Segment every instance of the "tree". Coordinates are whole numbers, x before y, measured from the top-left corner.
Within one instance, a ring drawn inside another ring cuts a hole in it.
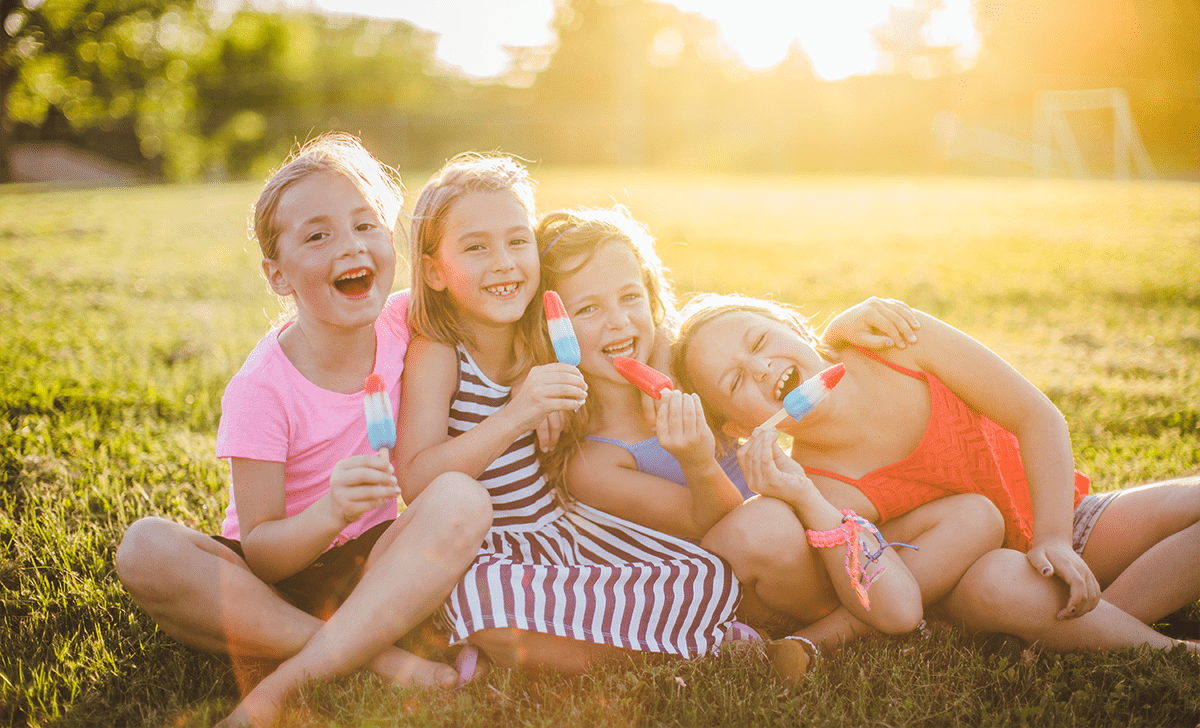
[[[97,127],[110,129],[122,123],[133,125],[143,156],[159,163],[168,174],[175,174],[195,164],[198,140],[180,131],[192,101],[188,57],[200,51],[205,42],[205,29],[193,11],[193,0],[0,0],[3,31],[0,35],[0,182],[10,179],[8,159],[15,123],[41,126],[51,114],[60,114],[75,132]]]

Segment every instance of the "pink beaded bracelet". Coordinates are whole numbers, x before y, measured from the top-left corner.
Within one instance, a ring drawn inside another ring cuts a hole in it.
[[[868,577],[859,560],[859,550],[869,562],[877,562],[888,546],[903,546],[919,550],[918,547],[902,543],[888,543],[872,523],[849,509],[842,509],[842,524],[837,528],[824,531],[806,530],[806,538],[809,544],[816,548],[829,548],[848,543],[846,555],[846,569],[854,589],[865,609],[869,610],[870,606],[867,591],[873,580],[886,571],[886,567],[882,567]],[[879,545],[878,549],[872,553],[860,539],[860,533],[866,528],[875,538]]]

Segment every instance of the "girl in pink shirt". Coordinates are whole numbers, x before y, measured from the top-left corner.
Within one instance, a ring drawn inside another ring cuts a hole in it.
[[[267,658],[284,662],[245,696],[227,724],[272,723],[285,696],[306,679],[347,674],[364,666],[402,685],[451,687],[460,677],[449,665],[427,661],[393,646],[396,640],[440,606],[472,560],[492,521],[489,495],[473,480],[455,472],[442,475],[397,516],[398,479],[386,447],[375,453],[368,441],[364,413],[364,381],[371,373],[381,376],[397,416],[403,358],[408,344],[406,295],[390,295],[396,259],[391,232],[401,207],[399,179],[349,135],[331,134],[310,141],[269,180],[254,208],[254,232],[263,252],[262,269],[271,289],[292,307],[292,319],[263,338],[225,390],[216,454],[231,461],[231,496],[221,537],[212,537],[159,518],[143,518],[128,529],[116,556],[117,573],[135,600],[171,635],[191,646],[240,658]]]

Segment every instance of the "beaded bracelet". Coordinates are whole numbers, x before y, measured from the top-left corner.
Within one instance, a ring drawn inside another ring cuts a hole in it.
[[[848,543],[846,555],[846,569],[853,587],[865,609],[869,610],[870,606],[867,591],[873,580],[886,571],[886,567],[881,567],[868,577],[858,559],[860,550],[867,561],[876,563],[888,546],[902,546],[919,550],[919,547],[899,542],[891,543],[887,542],[874,524],[849,509],[842,509],[842,525],[837,528],[824,531],[806,530],[806,537],[809,544],[817,548],[829,548]],[[876,551],[870,551],[860,538],[860,533],[865,529],[874,537],[879,545]]]

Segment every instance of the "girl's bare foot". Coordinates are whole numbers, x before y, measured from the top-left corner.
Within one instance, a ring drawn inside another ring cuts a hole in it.
[[[385,651],[369,664],[372,671],[402,687],[413,687],[451,689],[458,684],[459,676],[453,667],[444,663],[428,660],[401,649],[397,648]]]

